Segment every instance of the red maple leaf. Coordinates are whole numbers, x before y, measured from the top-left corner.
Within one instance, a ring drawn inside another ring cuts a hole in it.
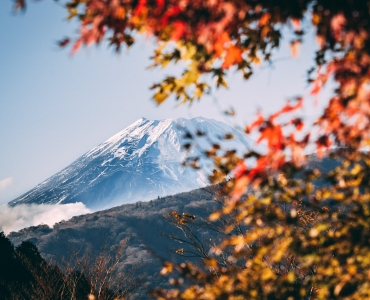
[[[176,21],[174,25],[174,30],[172,31],[171,38],[176,41],[180,39],[183,35],[185,31],[186,27],[185,23],[180,21]]]
[[[288,113],[303,107],[303,98],[298,98],[297,100],[297,104],[295,105],[290,105],[289,103],[282,108],[281,110],[274,114],[270,117],[271,120],[275,119],[275,118],[284,113]]]
[[[141,14],[146,6],[147,2],[147,0],[139,0],[138,3],[138,4],[135,9],[133,15],[137,16]]]

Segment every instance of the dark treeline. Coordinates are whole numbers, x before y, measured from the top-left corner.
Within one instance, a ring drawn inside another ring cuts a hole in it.
[[[48,262],[43,258],[35,245],[29,241],[24,241],[15,248],[10,240],[1,231],[0,236],[0,300],[40,299],[47,300],[81,299],[86,300],[87,298],[100,300],[119,299],[133,287],[132,283],[126,290],[116,289],[111,286],[106,286],[104,283],[96,284],[96,280],[90,272],[86,272],[87,276],[77,265],[63,269],[52,262]],[[98,277],[103,280],[102,272],[100,272]]]
[[[4,299],[86,299],[90,291],[90,286],[84,275],[78,271],[67,275],[63,273],[57,265],[47,263],[41,256],[36,246],[31,242],[25,241],[15,248],[2,231],[0,234],[0,298]],[[74,282],[74,287],[69,283]]]

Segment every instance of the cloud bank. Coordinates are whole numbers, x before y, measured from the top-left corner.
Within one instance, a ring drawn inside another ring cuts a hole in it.
[[[0,191],[4,190],[5,189],[13,183],[13,178],[11,177],[10,177],[0,180]]]
[[[71,204],[52,204],[54,205],[47,204],[35,205],[37,204],[26,205],[22,204],[14,207],[11,207],[6,204],[0,206],[0,230],[7,234],[13,231],[17,231],[23,228],[31,226],[36,226],[41,224],[45,224],[52,227],[54,224],[63,220],[67,220],[74,216],[92,212],[82,203],[73,203]]]

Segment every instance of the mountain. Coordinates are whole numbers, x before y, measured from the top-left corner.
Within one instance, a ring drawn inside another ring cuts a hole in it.
[[[142,118],[88,152],[64,169],[8,204],[12,206],[20,204],[62,204],[80,202],[84,203],[87,207],[94,210],[103,209],[126,203],[132,203],[136,201],[145,201],[202,187],[207,184],[207,172],[212,171],[211,162],[203,157],[200,161],[203,170],[199,171],[181,165],[187,155],[191,157],[199,156],[204,150],[208,150],[213,143],[220,143],[228,149],[244,149],[252,143],[244,134],[221,122],[199,117],[188,120],[184,119],[150,120]],[[187,154],[183,145],[190,142],[195,145]],[[229,141],[219,140],[228,133],[232,134],[235,138]],[[206,133],[205,137],[198,133]]]
[[[132,204],[126,204],[109,209],[84,215],[76,216],[69,220],[57,223],[52,227],[45,225],[34,226],[23,229],[18,232],[12,232],[7,236],[16,247],[23,241],[29,241],[35,244],[44,258],[55,262],[61,265],[71,261],[74,249],[78,249],[78,256],[82,256],[87,250],[98,255],[105,245],[110,256],[115,257],[118,244],[128,238],[124,254],[119,264],[119,269],[123,273],[127,272],[134,268],[138,268],[135,276],[142,276],[142,281],[139,287],[128,299],[152,299],[147,293],[157,287],[168,288],[172,287],[167,283],[169,278],[159,275],[164,261],[171,261],[179,264],[185,260],[201,265],[200,257],[188,257],[186,253],[195,251],[190,245],[178,242],[165,236],[176,236],[180,238],[185,238],[180,230],[175,226],[171,225],[166,216],[175,211],[180,214],[187,213],[196,216],[189,226],[193,228],[199,241],[203,243],[208,253],[211,246],[209,241],[224,235],[211,229],[206,219],[209,215],[209,211],[213,211],[222,207],[215,199],[222,200],[218,195],[219,187],[211,186],[146,202],[139,202]],[[183,248],[185,252],[184,256],[176,254],[175,249]]]
[[[180,215],[189,214],[197,217],[186,225],[195,233],[194,238],[205,247],[205,252],[208,253],[213,245],[210,241],[218,241],[225,233],[214,229],[207,220],[210,213],[222,207],[223,199],[219,192],[222,186],[209,186],[203,188],[146,202],[139,202],[132,204],[126,204],[105,210],[74,217],[69,220],[56,223],[52,228],[46,225],[33,226],[16,232],[12,232],[7,236],[15,245],[19,245],[22,241],[31,241],[36,245],[44,257],[60,263],[64,258],[68,259],[70,249],[78,249],[82,255],[86,249],[100,250],[108,237],[108,249],[112,249],[110,254],[114,256],[114,250],[121,240],[129,239],[124,257],[119,266],[123,271],[128,269],[132,266],[139,266],[138,272],[143,275],[144,279],[138,290],[132,295],[132,299],[151,299],[148,295],[148,291],[160,287],[172,288],[168,283],[168,277],[163,277],[159,274],[164,260],[180,263],[186,260],[200,265],[201,259],[193,253],[199,253],[189,242],[193,235],[187,235],[177,226],[171,225],[169,216],[175,211]],[[327,158],[320,159],[315,155],[308,155],[308,168],[318,168],[324,171],[331,170],[339,164],[338,160]],[[328,183],[322,180],[313,181],[314,186],[321,186]],[[221,228],[225,225],[222,220],[215,227]],[[175,251],[181,249],[180,255]],[[246,227],[242,227],[243,232]],[[176,240],[176,237],[182,240]]]

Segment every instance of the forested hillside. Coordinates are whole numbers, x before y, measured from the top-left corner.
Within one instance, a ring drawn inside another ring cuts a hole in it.
[[[31,241],[37,246],[43,257],[56,261],[60,264],[64,260],[69,260],[71,255],[77,252],[82,255],[87,251],[99,252],[102,246],[107,244],[110,255],[114,255],[120,242],[128,239],[119,268],[124,272],[136,271],[136,276],[141,277],[142,283],[131,296],[137,299],[147,299],[149,290],[166,285],[168,278],[160,276],[162,264],[165,260],[178,261],[187,259],[196,260],[202,259],[188,254],[195,248],[190,245],[182,244],[163,236],[163,234],[186,239],[180,229],[170,225],[172,212],[176,212],[181,215],[185,213],[195,217],[188,226],[203,229],[197,233],[200,240],[208,251],[211,244],[205,241],[218,235],[208,228],[208,222],[204,220],[208,215],[207,209],[211,210],[220,206],[217,202],[216,187],[209,187],[147,202],[140,202],[133,204],[127,204],[107,210],[75,217],[69,220],[55,224],[53,228],[43,225],[27,228],[17,232],[12,232],[7,236],[16,246],[23,241]],[[182,249],[183,253],[176,253],[177,249]]]

